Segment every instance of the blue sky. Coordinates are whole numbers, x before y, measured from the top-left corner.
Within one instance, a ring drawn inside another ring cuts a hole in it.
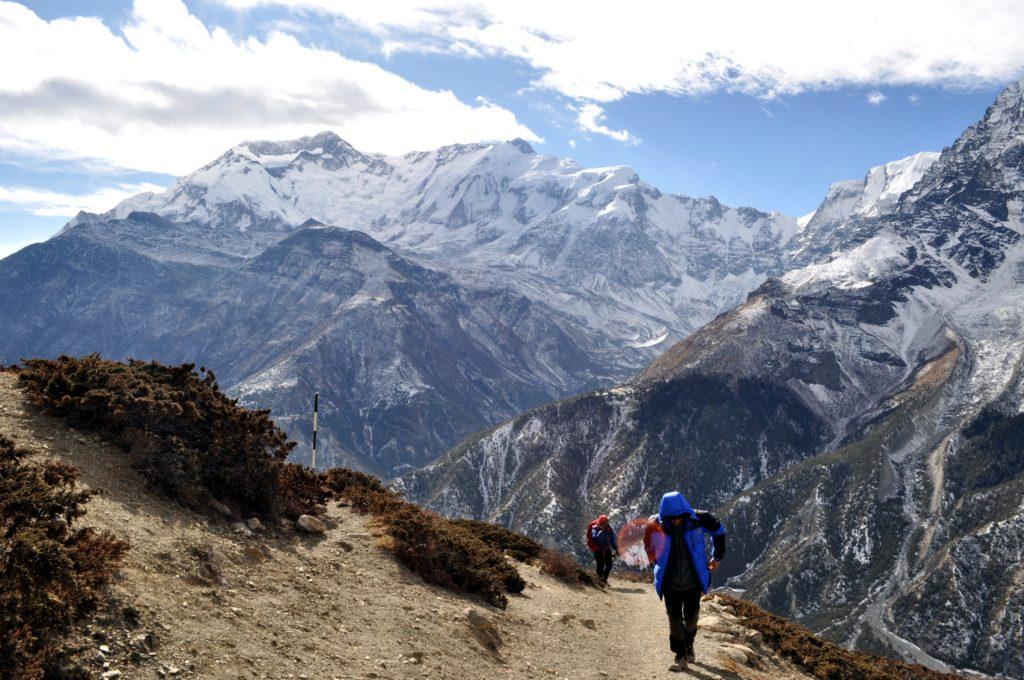
[[[614,3],[476,3],[453,0],[396,0],[376,6],[341,0],[161,0],[0,3],[0,59],[21,67],[0,71],[0,255],[53,234],[78,208],[101,212],[133,192],[158,189],[245,138],[281,139],[333,129],[361,149],[391,153],[449,143],[522,136],[539,151],[573,158],[585,166],[628,164],[660,189],[691,195],[714,195],[724,202],[801,215],[813,210],[832,181],[861,176],[870,166],[950,144],[1024,68],[1024,50],[1016,36],[1024,25],[1024,11],[1015,3],[965,9],[955,2],[929,2],[929,12],[875,0],[811,13],[801,3],[734,3],[732,15],[691,3],[636,3],[627,14]]]

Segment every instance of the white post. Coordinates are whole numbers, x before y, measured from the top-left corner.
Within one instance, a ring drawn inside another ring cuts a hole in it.
[[[313,421],[312,444],[312,455],[311,466],[314,471],[316,470],[317,458],[317,444],[318,422],[318,408],[319,394],[315,393],[314,398]]]

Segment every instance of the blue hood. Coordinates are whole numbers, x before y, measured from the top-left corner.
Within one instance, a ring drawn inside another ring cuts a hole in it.
[[[680,492],[673,491],[663,495],[659,505],[659,523],[664,521],[666,517],[685,515],[695,515],[693,508],[686,499]]]

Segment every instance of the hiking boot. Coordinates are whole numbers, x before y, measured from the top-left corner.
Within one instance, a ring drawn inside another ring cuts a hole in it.
[[[687,662],[692,663],[696,663],[695,654],[695,642],[696,632],[687,635],[687,637],[684,656]]]
[[[674,662],[669,666],[668,670],[672,672],[681,672],[686,671],[688,666],[686,658],[684,655],[677,655]]]

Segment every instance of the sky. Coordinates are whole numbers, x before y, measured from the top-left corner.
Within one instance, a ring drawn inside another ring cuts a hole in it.
[[[726,3],[674,2],[397,0],[101,0],[0,2],[0,229],[0,257],[52,235],[78,211],[102,212],[139,191],[157,191],[246,139],[288,139],[332,129],[362,151],[394,154],[459,142],[524,138],[540,152],[571,158],[586,166],[630,165],[648,182],[664,190],[801,216],[813,210],[833,181],[863,176],[869,167],[921,151],[942,149],[981,116],[1003,86],[1024,75],[1024,2],[1000,0],[862,0],[857,3],[743,0]]]

